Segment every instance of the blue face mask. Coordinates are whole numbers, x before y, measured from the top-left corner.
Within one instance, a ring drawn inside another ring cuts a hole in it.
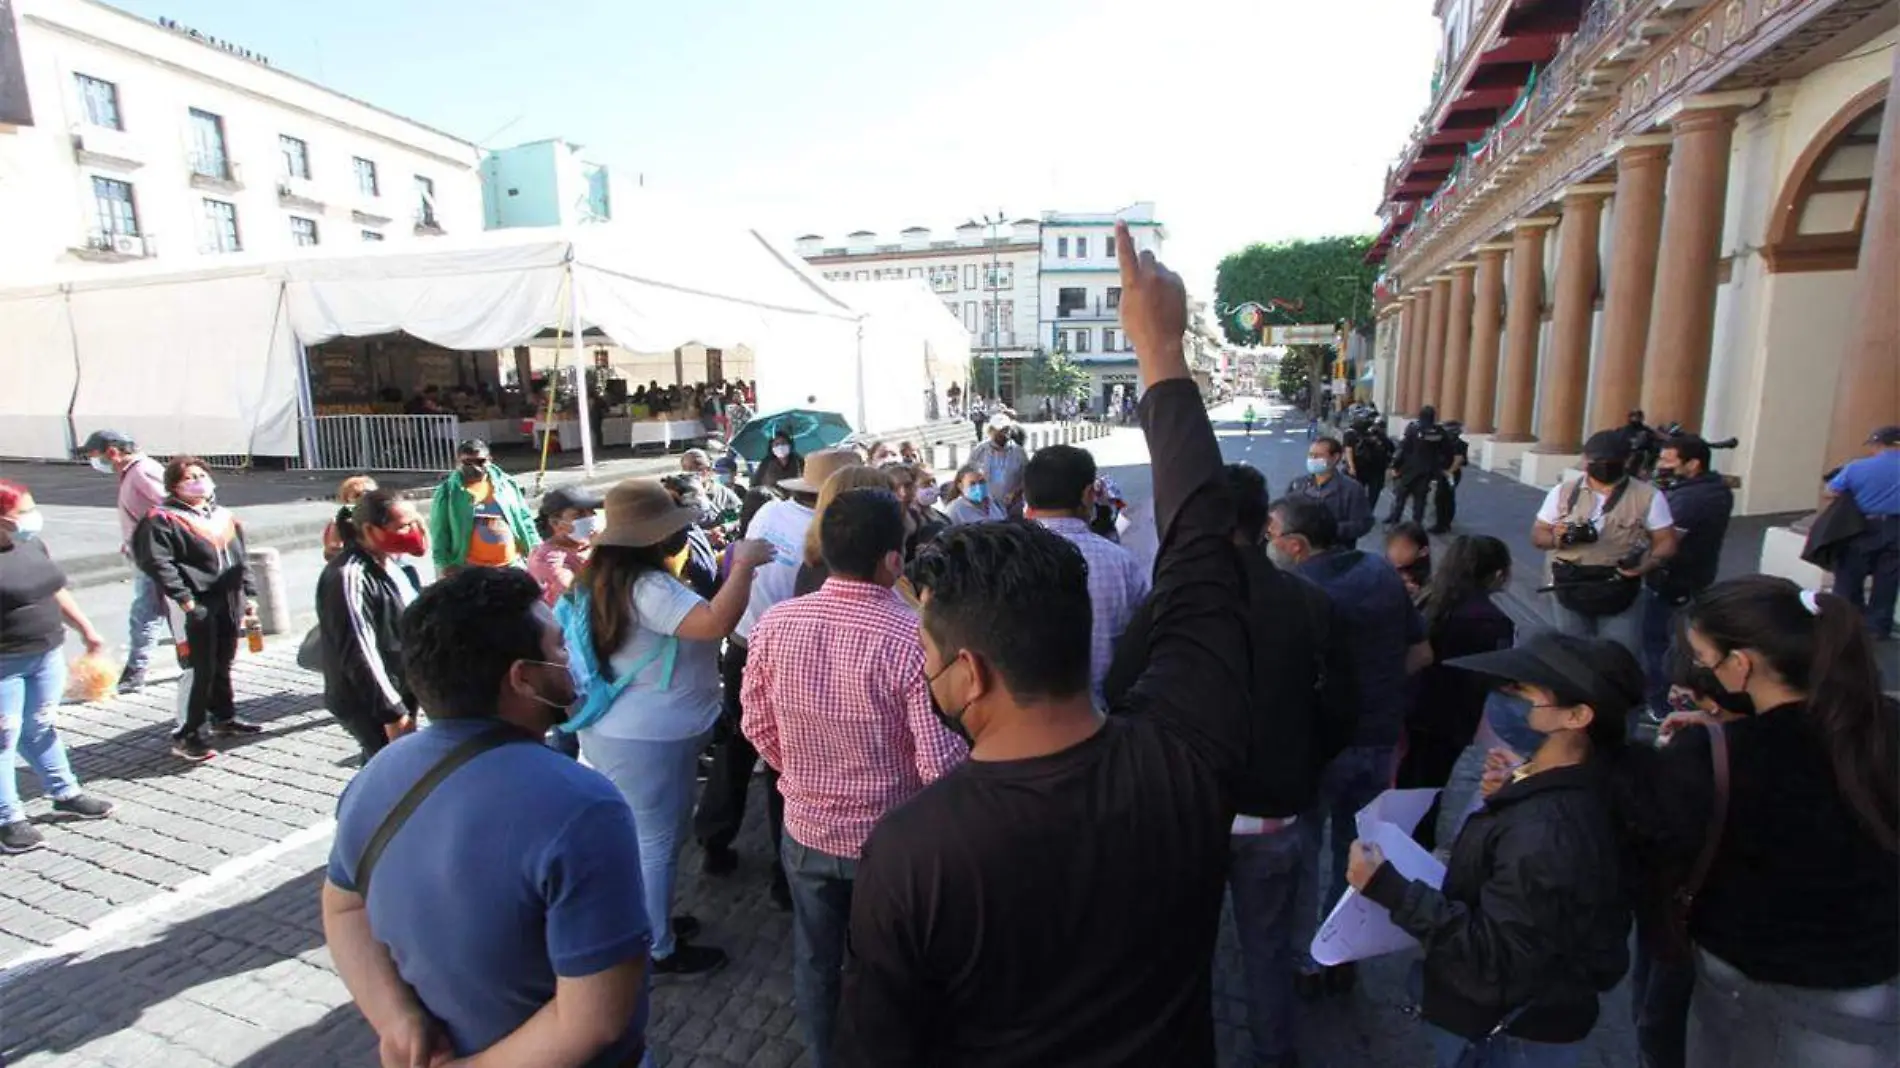
[[[987,484],[979,483],[970,487],[965,495],[971,502],[979,505],[985,503],[988,498]]]
[[[1486,720],[1497,735],[1506,745],[1520,756],[1529,760],[1542,745],[1546,735],[1532,726],[1529,719],[1533,704],[1529,698],[1496,689],[1487,696],[1484,711]]]
[[[1308,457],[1306,461],[1306,468],[1309,473],[1316,476],[1327,473],[1332,470],[1333,465],[1331,461],[1323,458],[1313,457]]]

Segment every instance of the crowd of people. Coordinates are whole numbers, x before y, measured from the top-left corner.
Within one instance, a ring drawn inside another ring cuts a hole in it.
[[[650,982],[716,971],[729,957],[676,900],[683,846],[694,838],[708,876],[739,872],[735,843],[762,762],[772,898],[792,915],[794,1001],[812,1065],[1213,1064],[1212,957],[1226,899],[1240,940],[1253,1063],[1295,1065],[1302,1002],[1347,995],[1359,982],[1354,963],[1320,965],[1308,949],[1349,886],[1420,943],[1410,995],[1442,1068],[1579,1064],[1607,991],[1628,976],[1644,1065],[1888,1065],[1900,1054],[1900,710],[1881,692],[1869,624],[1853,600],[1758,576],[1717,582],[1712,563],[1728,512],[1696,438],[1663,442],[1654,484],[1633,479],[1593,437],[1584,475],[1552,490],[1533,526],[1559,600],[1554,631],[1525,636],[1495,601],[1516,564],[1499,538],[1465,534],[1435,553],[1422,527],[1392,525],[1383,551],[1361,551],[1378,499],[1355,475],[1360,444],[1316,436],[1303,474],[1275,498],[1257,468],[1225,463],[1180,347],[1187,309],[1180,280],[1119,232],[1123,322],[1140,364],[1160,552],[1150,568],[1116,542],[1114,490],[1081,448],[1021,449],[1005,416],[943,485],[908,442],[800,451],[777,434],[745,483],[719,449],[684,453],[678,474],[526,498],[479,441],[463,442],[428,511],[363,480],[344,485],[316,605],[326,704],[366,757],[342,798],[321,907],[330,954],[390,1065],[630,1066],[645,1062]],[[205,760],[211,738],[254,731],[231,706],[229,664],[255,610],[241,533],[200,462],[179,456],[154,474],[129,439],[88,442],[134,495],[127,546],[168,615],[189,674],[173,751]],[[55,804],[100,817],[112,806],[80,791],[35,697],[55,685],[60,622],[99,642],[34,536],[31,496],[0,483],[0,696]],[[1356,815],[1393,785],[1442,791],[1413,836],[1446,859],[1442,882],[1403,871],[1358,832]],[[1419,501],[1421,480],[1456,474],[1456,455],[1423,417],[1397,447],[1400,499]],[[1879,478],[1900,455],[1900,436],[1833,480],[1887,539]],[[1864,547],[1880,600],[1884,540]],[[411,563],[427,555],[440,577],[425,587]]]

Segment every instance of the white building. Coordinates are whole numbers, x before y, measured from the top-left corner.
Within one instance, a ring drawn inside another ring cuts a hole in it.
[[[1109,213],[1044,212],[1040,225],[1040,343],[1050,352],[1065,352],[1091,369],[1090,399],[1098,409],[1113,401],[1117,389],[1132,397],[1138,381],[1134,352],[1119,324],[1120,280],[1113,229],[1118,221],[1129,224],[1137,251],[1152,251],[1160,258],[1167,231],[1157,219],[1154,203],[1143,201]]]
[[[839,244],[829,244],[823,235],[808,234],[797,240],[797,251],[828,280],[858,282],[909,278],[924,281],[969,333],[971,353],[979,357],[999,353],[1001,393],[1011,399],[1019,395],[1015,363],[1034,355],[1038,347],[1039,225],[1035,219],[1022,219],[993,229],[975,221],[964,222],[946,238],[938,238],[926,227],[910,227],[888,241],[869,231],[854,232]],[[999,381],[980,380],[970,386],[980,396],[996,392]]]
[[[81,260],[188,259],[241,250],[269,252],[335,242],[410,241],[445,232],[469,233],[484,228],[476,146],[269,66],[265,58],[177,23],[152,23],[93,0],[14,0],[31,125],[0,127],[0,275],[29,279],[57,263]]]

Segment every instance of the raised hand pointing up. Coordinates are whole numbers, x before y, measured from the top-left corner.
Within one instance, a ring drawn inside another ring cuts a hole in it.
[[[1190,377],[1182,345],[1186,325],[1186,296],[1181,278],[1156,259],[1152,251],[1136,253],[1129,227],[1123,222],[1116,223],[1115,238],[1122,285],[1120,312],[1122,325],[1135,348],[1144,387],[1166,379]]]

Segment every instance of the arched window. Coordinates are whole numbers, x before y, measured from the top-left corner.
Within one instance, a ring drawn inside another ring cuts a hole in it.
[[[1845,271],[1856,266],[1866,218],[1888,86],[1884,80],[1853,98],[1816,136],[1796,164],[1777,204],[1764,256],[1770,272]]]

